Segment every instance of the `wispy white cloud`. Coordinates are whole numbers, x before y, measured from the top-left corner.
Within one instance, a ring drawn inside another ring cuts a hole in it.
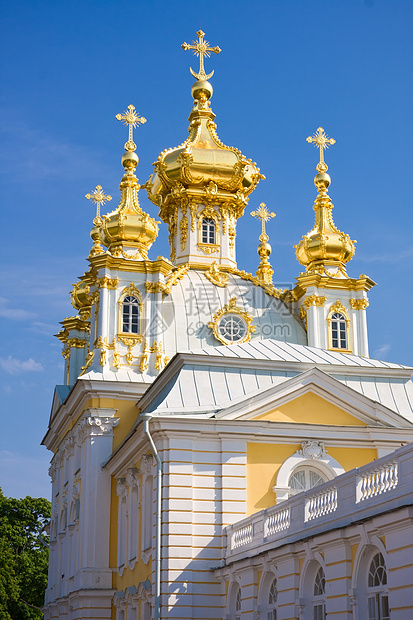
[[[0,317],[8,319],[20,321],[24,321],[32,318],[36,316],[33,312],[25,309],[19,308],[10,307],[10,301],[4,297],[0,297]]]
[[[391,348],[391,344],[384,344],[379,347],[373,352],[373,359],[384,359],[387,355]]]
[[[5,119],[9,118],[7,109],[3,108],[0,112],[0,132],[4,147],[0,152],[0,173],[7,174],[13,173],[20,168],[20,156],[14,146],[17,142],[25,145],[25,175],[36,179],[47,178],[63,178],[70,179],[93,175],[93,173],[103,174],[110,171],[105,169],[101,156],[97,151],[88,147],[84,144],[78,144],[56,139],[45,132],[28,126],[25,120],[20,120],[12,125]]]
[[[26,360],[20,360],[9,356],[6,358],[0,357],[0,368],[9,374],[14,375],[20,374],[26,372],[39,372],[44,370],[44,369],[41,363],[35,361],[34,359],[30,358]]]
[[[361,261],[369,262],[393,264],[411,259],[413,255],[413,246],[408,248],[400,251],[395,251],[391,253],[387,253],[367,255],[358,255],[358,259]]]

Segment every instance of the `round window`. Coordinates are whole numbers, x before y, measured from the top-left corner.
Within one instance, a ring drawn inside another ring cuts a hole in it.
[[[232,313],[227,313],[221,317],[217,325],[219,334],[222,339],[229,343],[234,343],[244,339],[247,334],[248,328],[246,321],[240,315]]]

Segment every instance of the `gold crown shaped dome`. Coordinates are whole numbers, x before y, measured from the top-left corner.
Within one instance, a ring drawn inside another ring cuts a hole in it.
[[[317,167],[318,173],[313,180],[319,192],[313,207],[316,215],[314,228],[304,236],[296,247],[296,256],[300,263],[306,266],[307,271],[325,271],[325,266],[337,267],[345,275],[345,265],[355,254],[355,242],[351,240],[349,236],[336,228],[332,216],[333,203],[327,192],[331,179],[327,172],[328,168],[324,161],[323,154],[323,149],[327,148],[329,144],[334,144],[335,140],[328,138],[321,126],[314,135],[307,138],[308,142],[313,143],[320,148],[320,161]]]
[[[217,136],[214,120],[215,116],[210,106],[210,99],[213,93],[212,85],[207,81],[214,73],[204,74],[203,56],[210,56],[209,52],[220,53],[220,47],[210,47],[204,39],[204,32],[197,32],[199,39],[189,46],[186,42],[181,46],[186,50],[193,50],[196,55],[200,57],[200,69],[197,75],[191,68],[191,73],[197,80],[193,85],[191,91],[194,103],[189,119],[189,136],[180,146],[164,150],[153,165],[155,170],[146,185],[149,199],[160,208],[160,218],[167,222],[172,207],[176,206],[185,194],[196,199],[213,196],[218,202],[231,199],[235,209],[235,215],[239,217],[248,201],[247,197],[264,177],[255,163],[246,159],[238,149],[224,145]]]
[[[116,115],[117,120],[123,120],[129,127],[129,138],[125,145],[125,152],[122,157],[122,165],[126,168],[119,187],[121,194],[120,205],[115,210],[101,217],[100,234],[101,241],[114,257],[122,256],[126,258],[147,259],[149,249],[158,235],[158,223],[140,208],[138,197],[139,183],[134,171],[140,160],[135,152],[136,146],[133,141],[132,128],[147,121],[145,118],[139,116],[136,112],[134,106],[130,105],[125,113]]]

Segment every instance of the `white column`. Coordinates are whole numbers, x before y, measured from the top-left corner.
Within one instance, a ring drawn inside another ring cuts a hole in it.
[[[109,473],[100,466],[112,453],[113,427],[118,424],[119,419],[114,417],[116,410],[110,409],[90,409],[85,412],[86,416],[80,420],[78,439],[82,446],[82,463],[80,533],[80,569],[75,578],[75,587],[83,589],[111,588],[111,572],[109,568],[109,541],[110,517],[111,478]]]

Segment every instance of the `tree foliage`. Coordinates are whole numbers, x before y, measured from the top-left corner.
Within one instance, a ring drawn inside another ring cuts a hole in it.
[[[43,498],[26,497],[22,499],[9,498],[5,497],[0,488],[0,619],[5,620],[37,620],[43,617],[40,608],[44,602],[44,594],[47,584],[48,548],[39,541],[39,534],[46,523],[50,520],[51,506],[49,501]],[[43,539],[48,542],[47,537]]]

